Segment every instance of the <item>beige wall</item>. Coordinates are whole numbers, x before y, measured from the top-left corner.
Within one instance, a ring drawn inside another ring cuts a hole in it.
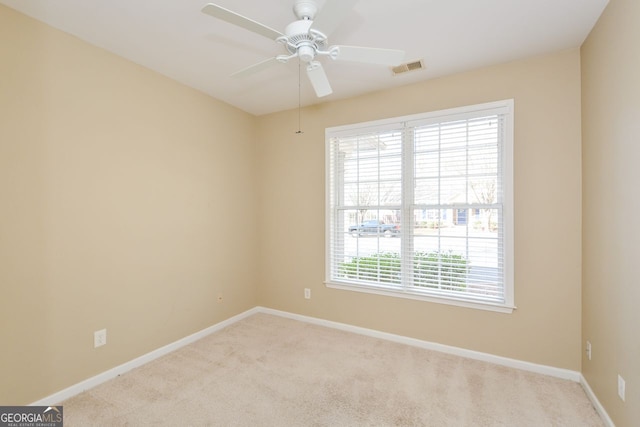
[[[269,307],[537,363],[580,371],[581,283],[581,150],[580,109],[580,58],[578,49],[547,56],[496,66],[358,98],[323,104],[302,111],[303,135],[297,135],[297,110],[259,117],[258,125],[259,227],[261,231],[259,283],[260,301]],[[326,288],[324,284],[324,172],[324,131],[327,127],[499,100],[515,98],[515,300],[518,308],[512,315]],[[305,287],[312,288],[312,298],[306,301],[302,295]]]
[[[640,3],[636,0],[611,0],[603,15],[582,48],[583,138],[583,320],[582,337],[592,343],[593,358],[590,362],[583,355],[583,374],[617,426],[640,426],[640,289],[638,275],[640,232],[640,63]],[[617,374],[626,379],[626,403],[619,399],[617,393]]]
[[[353,99],[328,103],[303,109],[300,136],[296,110],[256,118],[0,6],[0,340],[0,403],[27,404],[254,306],[260,305],[557,367],[585,371],[590,383],[619,422],[631,418],[629,402],[637,402],[638,344],[630,328],[638,323],[621,291],[631,289],[631,257],[620,257],[603,249],[630,248],[638,236],[632,185],[637,179],[628,154],[634,121],[617,119],[638,116],[638,58],[623,60],[638,32],[627,10],[634,1],[615,0],[583,50],[585,161],[585,255],[593,262],[585,266],[584,337],[594,342],[594,361],[581,361],[581,96],[580,53],[577,49],[483,69]],[[498,100],[515,98],[515,290],[517,310],[511,315],[332,289],[324,287],[324,131],[327,127]],[[627,50],[606,49],[620,19],[628,25]],[[626,407],[615,400],[615,379],[611,379],[614,364],[628,381]],[[108,328],[108,346],[92,349],[93,330]],[[622,284],[605,295],[606,276]],[[605,199],[623,208],[603,210],[597,201]],[[610,128],[602,118],[611,112],[612,122],[624,128]],[[614,133],[617,150],[609,151],[610,133]],[[312,300],[303,299],[304,287],[312,288]],[[635,99],[623,96],[635,83]],[[604,235],[593,223],[612,228]],[[627,70],[624,81],[611,73]],[[609,218],[619,214],[624,227]]]
[[[253,264],[255,244],[253,153],[254,118],[150,71],[0,6],[0,404],[27,404],[257,305]],[[93,331],[103,328],[108,329],[108,345],[93,349]]]

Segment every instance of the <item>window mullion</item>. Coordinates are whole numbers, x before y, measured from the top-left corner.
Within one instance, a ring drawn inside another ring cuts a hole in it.
[[[380,136],[378,133],[376,137],[377,138],[376,142],[377,158],[376,160],[377,164],[376,168],[377,170],[376,206],[377,204],[376,213],[376,218],[379,224],[381,220],[380,215],[380,205],[382,204],[381,195],[381,149]],[[378,229],[378,233],[376,237],[377,253],[381,255],[381,247],[380,236],[381,229]],[[378,280],[380,280],[381,274],[381,266],[380,261],[378,261],[377,270],[377,274]]]
[[[437,255],[442,253],[442,235],[440,226],[439,226],[443,219],[442,216],[442,126],[440,123],[438,126],[438,187],[437,191],[438,197],[438,209],[436,218],[438,223],[437,232]],[[439,289],[442,287],[441,278],[441,271],[442,269],[440,256],[438,255],[437,268],[437,285]]]
[[[470,187],[469,177],[470,173],[469,168],[469,156],[470,152],[469,147],[469,121],[467,121],[466,126],[465,158],[465,202],[468,206],[470,202],[469,185]],[[466,207],[466,212],[465,247],[465,253],[464,255],[467,260],[469,259],[470,247],[470,240],[469,242],[470,234],[471,210]]]
[[[333,178],[335,181],[334,202],[336,206],[342,208],[345,204],[344,183],[345,155],[340,150],[340,145],[338,141],[335,142],[333,154],[333,167],[335,171]],[[344,235],[345,225],[341,209],[336,209],[334,212],[334,222],[335,226],[333,231],[334,237],[334,252],[332,255],[332,262],[336,262],[336,259],[344,259]]]
[[[406,123],[402,135],[402,180],[401,241],[401,270],[402,286],[405,290],[414,284],[413,271],[414,243],[414,226],[413,213],[415,180],[414,173],[414,140],[415,132],[413,127],[406,127]]]

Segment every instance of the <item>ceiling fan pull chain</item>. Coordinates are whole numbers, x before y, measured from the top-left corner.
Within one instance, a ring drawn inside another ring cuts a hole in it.
[[[303,132],[301,129],[301,61],[298,57],[298,131],[294,132],[297,134],[302,134]]]

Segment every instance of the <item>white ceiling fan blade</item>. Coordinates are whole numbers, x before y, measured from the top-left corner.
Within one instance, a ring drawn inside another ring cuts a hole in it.
[[[316,14],[311,28],[321,32],[326,36],[329,36],[342,22],[347,15],[354,7],[358,0],[327,0],[321,10]]]
[[[267,26],[215,4],[209,3],[203,7],[202,12],[209,15],[235,25],[274,40],[284,35],[282,33]]]
[[[261,71],[281,62],[277,60],[277,57],[273,57],[268,59],[252,65],[238,71],[232,74],[231,73],[231,77],[235,77],[240,78],[248,76]]]
[[[307,66],[307,74],[310,81],[318,97],[323,97],[329,95],[333,92],[325,72],[320,62],[315,61],[311,61]]]
[[[400,50],[362,47],[354,46],[334,46],[330,49],[338,51],[335,55],[331,55],[331,57],[337,60],[357,62],[393,66],[399,65],[405,59],[405,52]]]

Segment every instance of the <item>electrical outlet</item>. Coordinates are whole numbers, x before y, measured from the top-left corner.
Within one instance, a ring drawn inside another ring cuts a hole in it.
[[[306,299],[310,299],[311,297],[311,290],[309,288],[305,288],[304,291],[304,298]]]
[[[619,374],[618,377],[618,394],[621,399],[624,403],[625,400],[625,397],[626,385],[625,381]]]
[[[587,340],[586,345],[586,351],[588,360],[591,360],[592,356],[592,346],[589,340],[588,342]]]
[[[94,334],[94,348],[96,348],[101,346],[106,345],[107,339],[107,333],[106,329],[101,329],[103,330],[95,331]]]

